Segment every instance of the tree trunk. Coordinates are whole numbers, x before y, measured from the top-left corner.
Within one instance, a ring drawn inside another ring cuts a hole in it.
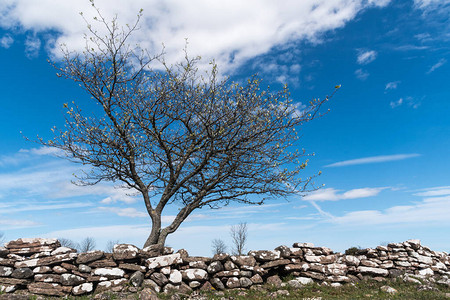
[[[159,241],[161,233],[161,217],[155,213],[154,215],[151,215],[152,223],[152,228],[151,232],[144,245],[144,248],[149,246],[152,245],[159,244]],[[164,247],[164,243],[160,245]],[[164,241],[165,243],[165,239],[164,237]]]

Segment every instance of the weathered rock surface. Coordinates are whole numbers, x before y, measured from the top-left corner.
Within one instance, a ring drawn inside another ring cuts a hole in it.
[[[250,251],[246,256],[231,256],[225,253],[216,255],[212,258],[204,257],[190,257],[186,250],[180,249],[175,254],[172,248],[153,246],[142,249],[130,244],[116,244],[112,253],[97,251],[77,254],[73,249],[60,246],[59,242],[53,239],[23,239],[7,243],[7,247],[0,249],[0,291],[13,295],[24,290],[37,295],[56,296],[89,294],[95,290],[100,295],[105,291],[120,292],[137,292],[140,287],[157,291],[174,291],[181,294],[196,290],[250,289],[267,282],[277,287],[288,286],[295,289],[314,282],[325,284],[336,287],[368,278],[383,281],[385,277],[399,277],[406,281],[416,283],[421,289],[430,288],[420,282],[424,280],[432,280],[444,285],[450,285],[450,258],[448,253],[432,251],[415,240],[358,250],[356,255],[347,255],[336,253],[325,247],[316,247],[310,243],[295,243],[292,248],[282,245],[273,250]],[[282,283],[280,276],[293,275],[295,277],[287,283]],[[382,291],[390,293],[389,287],[382,287]]]

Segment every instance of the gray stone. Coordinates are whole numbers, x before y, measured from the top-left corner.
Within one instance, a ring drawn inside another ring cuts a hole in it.
[[[270,284],[273,285],[277,287],[280,287],[282,282],[282,281],[278,275],[275,275],[268,277],[266,282],[268,283],[266,284]]]
[[[135,287],[140,287],[142,285],[144,278],[144,274],[142,272],[138,271],[135,271],[130,277],[129,282]]]
[[[168,283],[168,279],[167,278],[164,274],[160,273],[153,273],[150,277],[151,281],[152,280],[161,287]]]
[[[191,281],[203,281],[208,279],[208,272],[202,269],[189,269],[181,271],[182,277],[184,280]]]
[[[156,257],[162,255],[163,249],[164,248],[159,245],[151,245],[147,247],[145,247],[139,251],[139,253],[140,257],[145,258],[149,258]]]
[[[397,290],[389,286],[383,286],[379,289],[382,291],[390,294],[397,294],[398,292]]]
[[[61,281],[62,285],[69,286],[76,286],[86,282],[86,279],[80,276],[78,276],[74,274],[62,274],[61,277]]]
[[[97,250],[95,251],[88,252],[86,253],[82,253],[78,255],[77,260],[76,259],[77,264],[85,264],[102,259],[104,256],[104,252],[102,251]]]
[[[13,268],[9,267],[0,266],[0,277],[7,277],[11,275],[13,271]]]
[[[291,252],[290,248],[284,245],[281,245],[274,249],[275,250],[279,251],[282,258],[286,258],[290,257],[291,253]]]
[[[115,244],[113,250],[113,258],[116,260],[131,260],[137,258],[139,254],[139,248],[133,245],[129,244]]]
[[[82,264],[81,263],[78,267],[79,271],[83,273],[90,273],[92,270],[92,268],[86,265]]]
[[[169,282],[176,285],[181,284],[182,280],[182,275],[180,271],[175,269],[170,271]]]
[[[234,288],[239,288],[240,286],[240,282],[239,278],[235,277],[232,277],[228,278],[228,279],[226,283],[227,288],[233,289]]]
[[[250,250],[249,255],[254,256],[257,261],[264,262],[275,260],[280,258],[282,256],[281,255],[280,251],[276,250],[271,251],[269,250],[260,250],[258,251],[251,251]]]
[[[5,258],[9,253],[9,251],[4,247],[0,246],[0,258]]]
[[[161,268],[162,267],[169,266],[177,264],[181,264],[183,261],[180,254],[178,253],[174,253],[176,254],[165,255],[157,257],[152,258],[148,258],[146,261],[147,264],[149,269]]]
[[[232,261],[232,262],[240,267],[245,266],[254,266],[256,265],[256,261],[254,257],[252,256],[232,256],[230,257]]]
[[[212,264],[211,262],[207,268],[207,272],[210,274],[214,274],[218,272],[220,272],[224,270],[223,264],[219,261],[213,261]]]
[[[19,279],[25,279],[33,277],[34,275],[33,271],[29,268],[20,268],[16,269],[12,272],[11,277]]]
[[[220,290],[225,290],[225,287],[221,280],[218,278],[212,278],[210,281],[211,284],[215,289]]]
[[[57,296],[61,297],[65,295],[65,294],[61,285],[54,283],[36,282],[28,285],[27,287],[30,292],[34,294],[52,296]]]
[[[93,284],[91,283],[83,283],[77,286],[73,287],[72,292],[76,296],[85,294],[90,293],[93,291]]]
[[[61,246],[57,239],[32,238],[25,238],[12,241],[5,244],[5,247],[10,253],[15,254],[25,255],[25,256],[41,252],[50,252],[56,249]]]
[[[389,271],[384,269],[378,268],[373,268],[369,267],[359,266],[357,269],[357,271],[363,274],[379,276],[385,276],[389,275]]]
[[[247,288],[251,286],[253,283],[250,279],[246,277],[243,277],[239,279],[240,286],[243,288]]]
[[[300,283],[300,284],[305,285],[314,283],[313,279],[306,277],[297,277],[294,279]]]

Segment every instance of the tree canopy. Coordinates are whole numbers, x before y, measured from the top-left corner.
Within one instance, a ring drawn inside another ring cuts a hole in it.
[[[260,204],[268,197],[283,197],[306,190],[311,177],[300,177],[300,171],[306,167],[305,152],[298,149],[298,130],[301,125],[317,117],[319,109],[328,98],[311,100],[307,105],[299,106],[292,102],[287,86],[276,92],[262,87],[260,78],[253,76],[242,84],[219,76],[217,66],[212,62],[207,72],[200,72],[198,66],[201,58],[185,56],[185,60],[175,65],[167,65],[162,54],[152,55],[147,51],[129,43],[130,36],[137,30],[141,13],[134,25],[121,27],[115,17],[110,23],[99,13],[96,21],[106,29],[107,35],[102,35],[88,24],[90,35],[86,35],[86,49],[82,52],[71,51],[63,46],[63,61],[54,63],[58,68],[58,76],[73,80],[81,86],[102,109],[102,113],[97,115],[86,114],[75,104],[64,104],[67,109],[65,128],[52,128],[56,136],[50,141],[39,140],[42,144],[62,149],[69,159],[93,167],[80,180],[80,184],[95,184],[101,181],[119,182],[141,194],[152,223],[152,230],[144,246],[156,244],[163,245],[168,234],[173,233],[194,210],[204,207],[218,208],[233,201],[248,204]],[[178,203],[181,208],[171,224],[162,228],[161,217],[165,208],[172,203]],[[152,67],[159,63],[158,69]]]

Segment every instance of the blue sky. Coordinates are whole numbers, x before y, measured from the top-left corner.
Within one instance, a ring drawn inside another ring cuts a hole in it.
[[[450,251],[448,232],[450,228],[450,117],[450,24],[447,19],[450,12],[450,0],[381,1],[344,0],[328,1],[284,1],[282,5],[268,1],[169,1],[95,1],[107,17],[118,12],[121,22],[131,22],[139,9],[144,7],[144,18],[135,40],[152,51],[158,51],[164,42],[169,63],[178,61],[186,37],[191,55],[202,55],[205,61],[215,58],[222,72],[238,80],[257,72],[273,89],[280,88],[283,81],[289,84],[294,101],[303,102],[330,94],[337,83],[343,86],[326,107],[331,112],[301,128],[302,137],[297,146],[315,154],[305,171],[305,177],[323,171],[315,181],[322,189],[305,197],[293,196],[287,200],[275,199],[262,206],[231,206],[218,210],[198,210],[167,241],[174,248],[185,248],[192,254],[209,256],[212,239],[220,238],[230,245],[229,227],[240,222],[247,222],[249,226],[248,249],[268,249],[295,242],[310,242],[342,251],[352,246],[371,247],[387,242],[417,238],[435,250]],[[87,1],[66,1],[46,0],[33,3],[23,0],[0,0],[0,142],[0,229],[8,240],[24,237],[63,237],[78,241],[88,236],[96,238],[99,250],[104,248],[108,240],[117,240],[142,246],[150,230],[150,222],[141,199],[106,184],[89,187],[78,187],[71,184],[72,174],[80,171],[80,166],[55,157],[55,151],[26,140],[24,136],[32,140],[38,134],[46,139],[51,137],[50,127],[64,124],[63,103],[75,101],[88,112],[94,108],[88,96],[75,84],[56,77],[54,68],[46,61],[50,58],[57,62],[60,56],[58,45],[63,42],[77,51],[83,48],[82,35],[86,27],[78,13],[83,10],[88,19],[94,14]],[[175,205],[167,210],[163,220],[169,222],[178,209]]]

